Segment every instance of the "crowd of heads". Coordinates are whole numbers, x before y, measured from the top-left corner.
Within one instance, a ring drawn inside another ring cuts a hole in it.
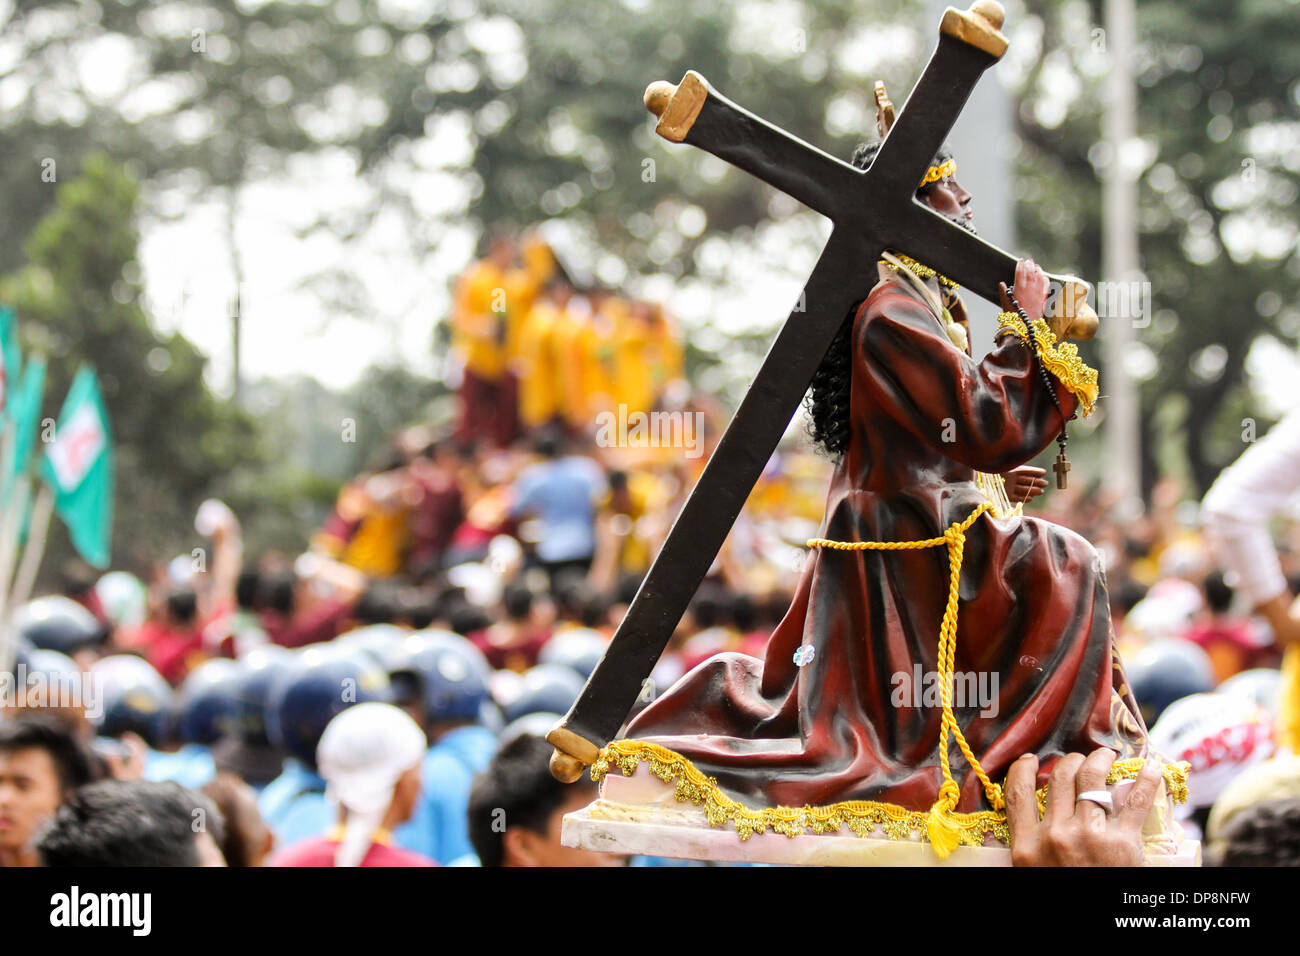
[[[475,769],[462,794],[466,843],[483,863],[565,862],[574,853],[558,843],[558,819],[593,796],[588,785],[572,790],[555,783],[547,772],[545,734],[574,701],[632,599],[661,536],[627,546],[638,519],[615,506],[618,489],[645,476],[610,469],[601,458],[543,445],[449,457],[444,486],[460,496],[460,514],[484,512],[492,495],[498,525],[451,534],[418,571],[366,575],[343,553],[314,549],[295,559],[242,556],[233,515],[214,523],[211,566],[198,572],[181,559],[160,567],[148,586],[119,571],[92,580],[76,567],[67,573],[67,594],[38,597],[14,615],[21,638],[18,662],[29,672],[94,674],[99,686],[98,713],[90,720],[77,707],[38,706],[0,723],[0,838],[12,861],[33,861],[43,845],[51,862],[115,854],[113,829],[136,801],[158,806],[160,828],[180,804],[214,821],[209,845],[186,846],[177,861],[224,860],[246,866],[274,858],[275,821],[262,818],[258,796],[295,762],[326,781],[340,774],[325,742],[338,715],[383,705],[383,719],[344,735],[344,765],[359,752],[377,759],[356,772],[382,784],[367,804],[355,804],[335,846],[340,863],[357,864],[376,829],[400,826],[416,812],[422,755],[459,728],[478,727],[493,736],[495,756]],[[1159,753],[1192,764],[1192,800],[1184,812],[1183,827],[1205,836],[1216,860],[1274,859],[1292,844],[1278,835],[1294,822],[1295,773],[1254,799],[1231,788],[1288,765],[1277,706],[1280,655],[1267,630],[1235,597],[1176,489],[1164,484],[1145,513],[1125,517],[1097,490],[1058,492],[1044,498],[1044,513],[1095,541],[1107,566],[1112,616],[1130,687]],[[755,493],[752,509],[685,614],[638,708],[700,661],[727,649],[763,656],[767,639],[788,608],[800,566],[790,540],[815,521],[797,486],[824,481],[824,462],[794,451]],[[540,541],[578,538],[588,549],[541,556]],[[1282,542],[1284,565],[1300,585],[1300,548]],[[410,744],[383,763],[384,745],[400,738]],[[342,783],[330,787],[331,807],[347,807]],[[45,843],[32,841],[41,821],[49,822]],[[436,447],[405,462],[438,460]],[[201,773],[184,758],[202,752]],[[525,500],[543,502],[534,513],[519,507]]]
[[[338,828],[330,860],[356,866],[371,852],[373,834],[409,823],[421,799],[423,759],[458,729],[475,728],[491,736],[493,746],[463,785],[464,840],[483,865],[556,865],[605,859],[560,845],[559,820],[594,796],[590,783],[568,788],[550,777],[544,735],[575,700],[636,591],[641,576],[625,568],[607,589],[594,584],[595,561],[566,559],[551,568],[516,525],[487,537],[484,548],[425,576],[367,577],[335,557],[244,563],[233,573],[219,565],[181,579],[179,562],[162,569],[152,587],[126,588],[122,571],[103,576],[90,587],[35,599],[14,615],[21,638],[17,663],[27,672],[93,674],[100,690],[94,709],[56,706],[53,678],[40,707],[12,708],[0,727],[0,847],[6,862],[153,861],[174,865],[275,863],[276,820],[263,817],[260,797],[295,763],[323,781]],[[1207,839],[1207,859],[1222,863],[1277,862],[1291,855],[1300,775],[1285,747],[1278,709],[1279,651],[1215,566],[1190,510],[1163,486],[1149,512],[1121,522],[1095,490],[1047,497],[1048,514],[1096,540],[1107,565],[1114,624],[1131,691],[1161,755],[1191,763],[1191,794],[1181,825]],[[798,572],[795,563],[758,590],[751,575],[732,578],[721,560],[692,601],[638,708],[692,666],[725,649],[763,656],[768,637],[787,609]],[[602,488],[575,484],[591,502],[592,541],[608,505],[609,482]],[[534,453],[515,468],[504,512],[509,515],[525,472],[559,459]],[[120,830],[146,805],[157,829],[134,834],[125,853]],[[1300,548],[1281,547],[1289,572],[1300,573]],[[227,601],[215,592],[223,575],[234,583]],[[194,815],[212,822],[195,842]],[[237,523],[228,523],[214,538],[237,536]]]
[[[455,783],[463,852],[420,855],[447,864],[475,854],[486,866],[624,862],[560,846],[559,818],[595,796],[591,783],[561,786],[549,774],[544,735],[573,703],[620,621],[694,474],[672,453],[618,462],[550,428],[510,448],[462,445],[455,437],[413,443],[410,430],[394,437],[391,466],[361,474],[342,489],[336,513],[301,555],[245,554],[238,518],[217,501],[204,503],[194,524],[204,547],[160,564],[142,579],[118,569],[98,576],[77,561],[64,568],[62,593],[44,595],[15,610],[15,685],[41,677],[43,691],[9,703],[2,724],[18,742],[0,746],[0,844],[11,847],[6,863],[64,862],[110,856],[133,806],[153,806],[163,835],[181,804],[210,838],[162,853],[159,834],[145,834],[121,861],[180,866],[223,859],[230,865],[354,865],[407,858],[376,856],[376,833],[398,832],[417,827],[430,784],[427,761],[469,729],[489,738]],[[718,649],[760,650],[789,604],[796,548],[787,539],[811,531],[824,462],[798,451],[775,461],[760,486],[740,540],[728,549],[692,604],[653,678],[660,690]],[[430,487],[450,531],[413,560]],[[316,809],[276,805],[276,795],[305,780]],[[385,532],[401,558],[384,574],[369,564]],[[322,857],[296,821],[307,818],[332,841]],[[372,493],[374,479],[406,491],[391,496]],[[333,542],[328,540],[344,514],[350,526]],[[45,773],[31,789],[32,763]],[[381,759],[396,740],[408,745]],[[400,520],[386,509],[400,500]],[[85,691],[72,701],[59,691]]]

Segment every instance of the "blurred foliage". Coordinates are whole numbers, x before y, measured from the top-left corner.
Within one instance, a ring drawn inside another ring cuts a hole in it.
[[[90,361],[98,372],[112,428],[116,454],[117,501],[113,552],[116,565],[143,569],[150,560],[197,546],[193,532],[194,510],[202,499],[213,493],[228,470],[259,461],[253,421],[228,403],[215,399],[203,383],[204,357],[181,335],[157,335],[142,308],[136,257],[138,184],[118,164],[100,152],[86,156],[80,176],[52,187],[53,205],[31,232],[25,245],[27,264],[0,279],[0,299],[16,307],[25,349],[45,352],[49,361],[43,416],[56,418],[74,373],[82,361]],[[50,575],[71,552],[62,527],[55,521],[44,567]]]
[[[1138,129],[1145,168],[1138,185],[1141,267],[1152,284],[1151,325],[1137,331],[1133,367],[1142,383],[1146,485],[1159,473],[1186,472],[1192,495],[1203,493],[1220,470],[1243,451],[1242,420],[1253,417],[1261,437],[1270,422],[1249,392],[1246,370],[1251,348],[1261,336],[1275,336],[1293,348],[1300,331],[1300,225],[1294,204],[1300,179],[1300,20],[1295,3],[1279,0],[1218,4],[1202,0],[1146,0],[1138,4]],[[1042,260],[1073,263],[1081,275],[1101,277],[1101,180],[1114,160],[1098,141],[1109,60],[1101,3],[1030,3],[1044,26],[1038,54],[1019,90],[1017,177],[1021,183],[1017,223],[1023,246]],[[1157,457],[1156,422],[1171,423],[1182,438]],[[1063,99],[1069,110],[1062,115],[1047,105]]]
[[[247,389],[245,407],[260,421],[263,445],[279,452],[260,468],[241,468],[231,474],[224,495],[244,523],[246,550],[252,555],[275,549],[292,555],[303,548],[307,535],[325,520],[343,483],[375,462],[391,445],[395,434],[408,425],[446,422],[450,413],[447,387],[399,367],[369,367],[354,387],[336,392],[309,377],[257,381]]]

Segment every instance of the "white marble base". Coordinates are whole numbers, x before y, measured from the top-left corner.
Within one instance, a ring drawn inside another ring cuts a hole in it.
[[[641,855],[700,860],[818,866],[1011,866],[1011,852],[1000,844],[977,847],[959,846],[945,859],[940,859],[926,841],[864,838],[847,831],[831,834],[806,834],[793,837],[771,832],[753,835],[743,842],[731,827],[710,827],[701,807],[675,800],[672,789],[641,767],[628,779],[613,771],[602,781],[600,798],[583,809],[563,817],[562,842],[565,846],[614,854]],[[1178,838],[1175,849],[1166,838],[1164,852],[1150,845],[1145,861],[1148,866],[1200,866],[1200,843]]]

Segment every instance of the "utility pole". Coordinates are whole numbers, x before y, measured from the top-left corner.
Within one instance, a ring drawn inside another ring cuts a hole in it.
[[[1134,0],[1106,0],[1104,40],[1111,64],[1107,79],[1103,133],[1109,157],[1103,180],[1103,278],[1108,287],[1099,287],[1097,309],[1103,320],[1100,329],[1105,365],[1104,405],[1106,413],[1104,428],[1108,481],[1128,503],[1141,497],[1139,398],[1136,384],[1126,368],[1126,360],[1131,352],[1135,327],[1150,320],[1136,306],[1143,302],[1149,312],[1150,300],[1140,268],[1137,223],[1137,179],[1141,171],[1136,128],[1136,92],[1133,74],[1136,22]]]

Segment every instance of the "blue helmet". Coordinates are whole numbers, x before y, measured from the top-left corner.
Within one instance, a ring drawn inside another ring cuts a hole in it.
[[[18,664],[22,664],[27,670],[31,670],[30,661],[30,655],[35,649],[31,643],[20,634],[16,636],[16,641],[14,649],[14,658],[12,666],[15,672]]]
[[[562,718],[561,714],[541,711],[527,714],[504,727],[498,734],[499,745],[502,750],[518,737],[527,735],[540,737],[544,739],[548,734]]]
[[[266,644],[253,649],[238,660],[240,671],[234,691],[234,719],[233,735],[253,746],[270,746],[267,732],[267,708],[272,686],[281,676],[293,669],[296,656],[293,651],[275,644]]]
[[[390,695],[388,676],[367,655],[324,645],[312,645],[298,652],[291,666],[274,680],[268,695],[266,717],[269,741],[312,768],[316,766],[316,749],[325,728],[333,717],[354,704],[374,701],[387,702]]]
[[[500,734],[506,725],[500,709],[491,695],[491,689],[489,685],[489,695],[483,700],[478,712],[476,723],[495,734]]]
[[[510,700],[502,702],[502,711],[507,723],[512,723],[529,714],[541,712],[563,714],[567,712],[583,689],[584,681],[571,667],[555,664],[538,664],[524,673],[517,694]]]
[[[47,675],[68,674],[79,675],[81,671],[80,667],[67,655],[57,651],[41,649],[31,649],[19,658],[25,663],[28,674],[40,672]]]
[[[413,633],[407,637],[390,661],[389,670],[398,693],[408,700],[419,700],[426,721],[479,721],[485,704],[490,701],[488,683],[492,670],[484,655],[467,639],[447,631],[426,630]]]
[[[86,608],[69,598],[59,595],[50,595],[30,600],[13,612],[12,624],[19,634],[37,648],[56,651],[70,656],[84,646],[101,643],[107,635],[101,624]]]
[[[486,657],[470,640],[447,629],[429,628],[408,633],[404,640],[389,657],[389,671],[394,670],[408,659],[409,654],[416,650],[434,647],[445,649],[458,654],[486,680],[495,672]]]
[[[157,748],[170,738],[172,690],[163,677],[145,659],[132,655],[123,654],[106,657],[96,662],[91,672],[98,685],[103,704],[98,730],[99,736],[116,737],[129,731],[140,735],[150,747]]]
[[[221,658],[204,661],[188,675],[178,690],[175,703],[177,737],[184,743],[211,745],[234,729],[237,706],[237,695],[243,670],[235,661]]]
[[[601,659],[608,642],[600,632],[589,628],[570,628],[558,632],[547,641],[539,654],[538,663],[563,665],[571,668],[586,681]]]
[[[73,659],[57,651],[38,649],[27,645],[18,647],[15,659],[15,691],[26,688],[19,699],[29,705],[36,706],[25,694],[32,692],[32,677],[39,674],[43,677],[46,689],[43,704],[50,706],[60,706],[55,703],[56,688],[73,684],[67,689],[88,707],[93,706],[93,701],[81,696],[89,692],[81,669]]]
[[[1215,687],[1215,679],[1212,664],[1205,651],[1192,642],[1177,638],[1157,640],[1145,646],[1135,655],[1125,662],[1125,669],[1131,690],[1149,729],[1171,703],[1189,695],[1209,692]]]
[[[16,674],[18,665],[22,665],[26,670],[31,671],[31,654],[37,649],[25,638],[20,634],[14,636],[13,658],[8,671],[0,671],[2,673]]]
[[[380,666],[386,668],[409,632],[394,624],[378,623],[360,627],[340,635],[331,642],[333,646],[368,654]]]

